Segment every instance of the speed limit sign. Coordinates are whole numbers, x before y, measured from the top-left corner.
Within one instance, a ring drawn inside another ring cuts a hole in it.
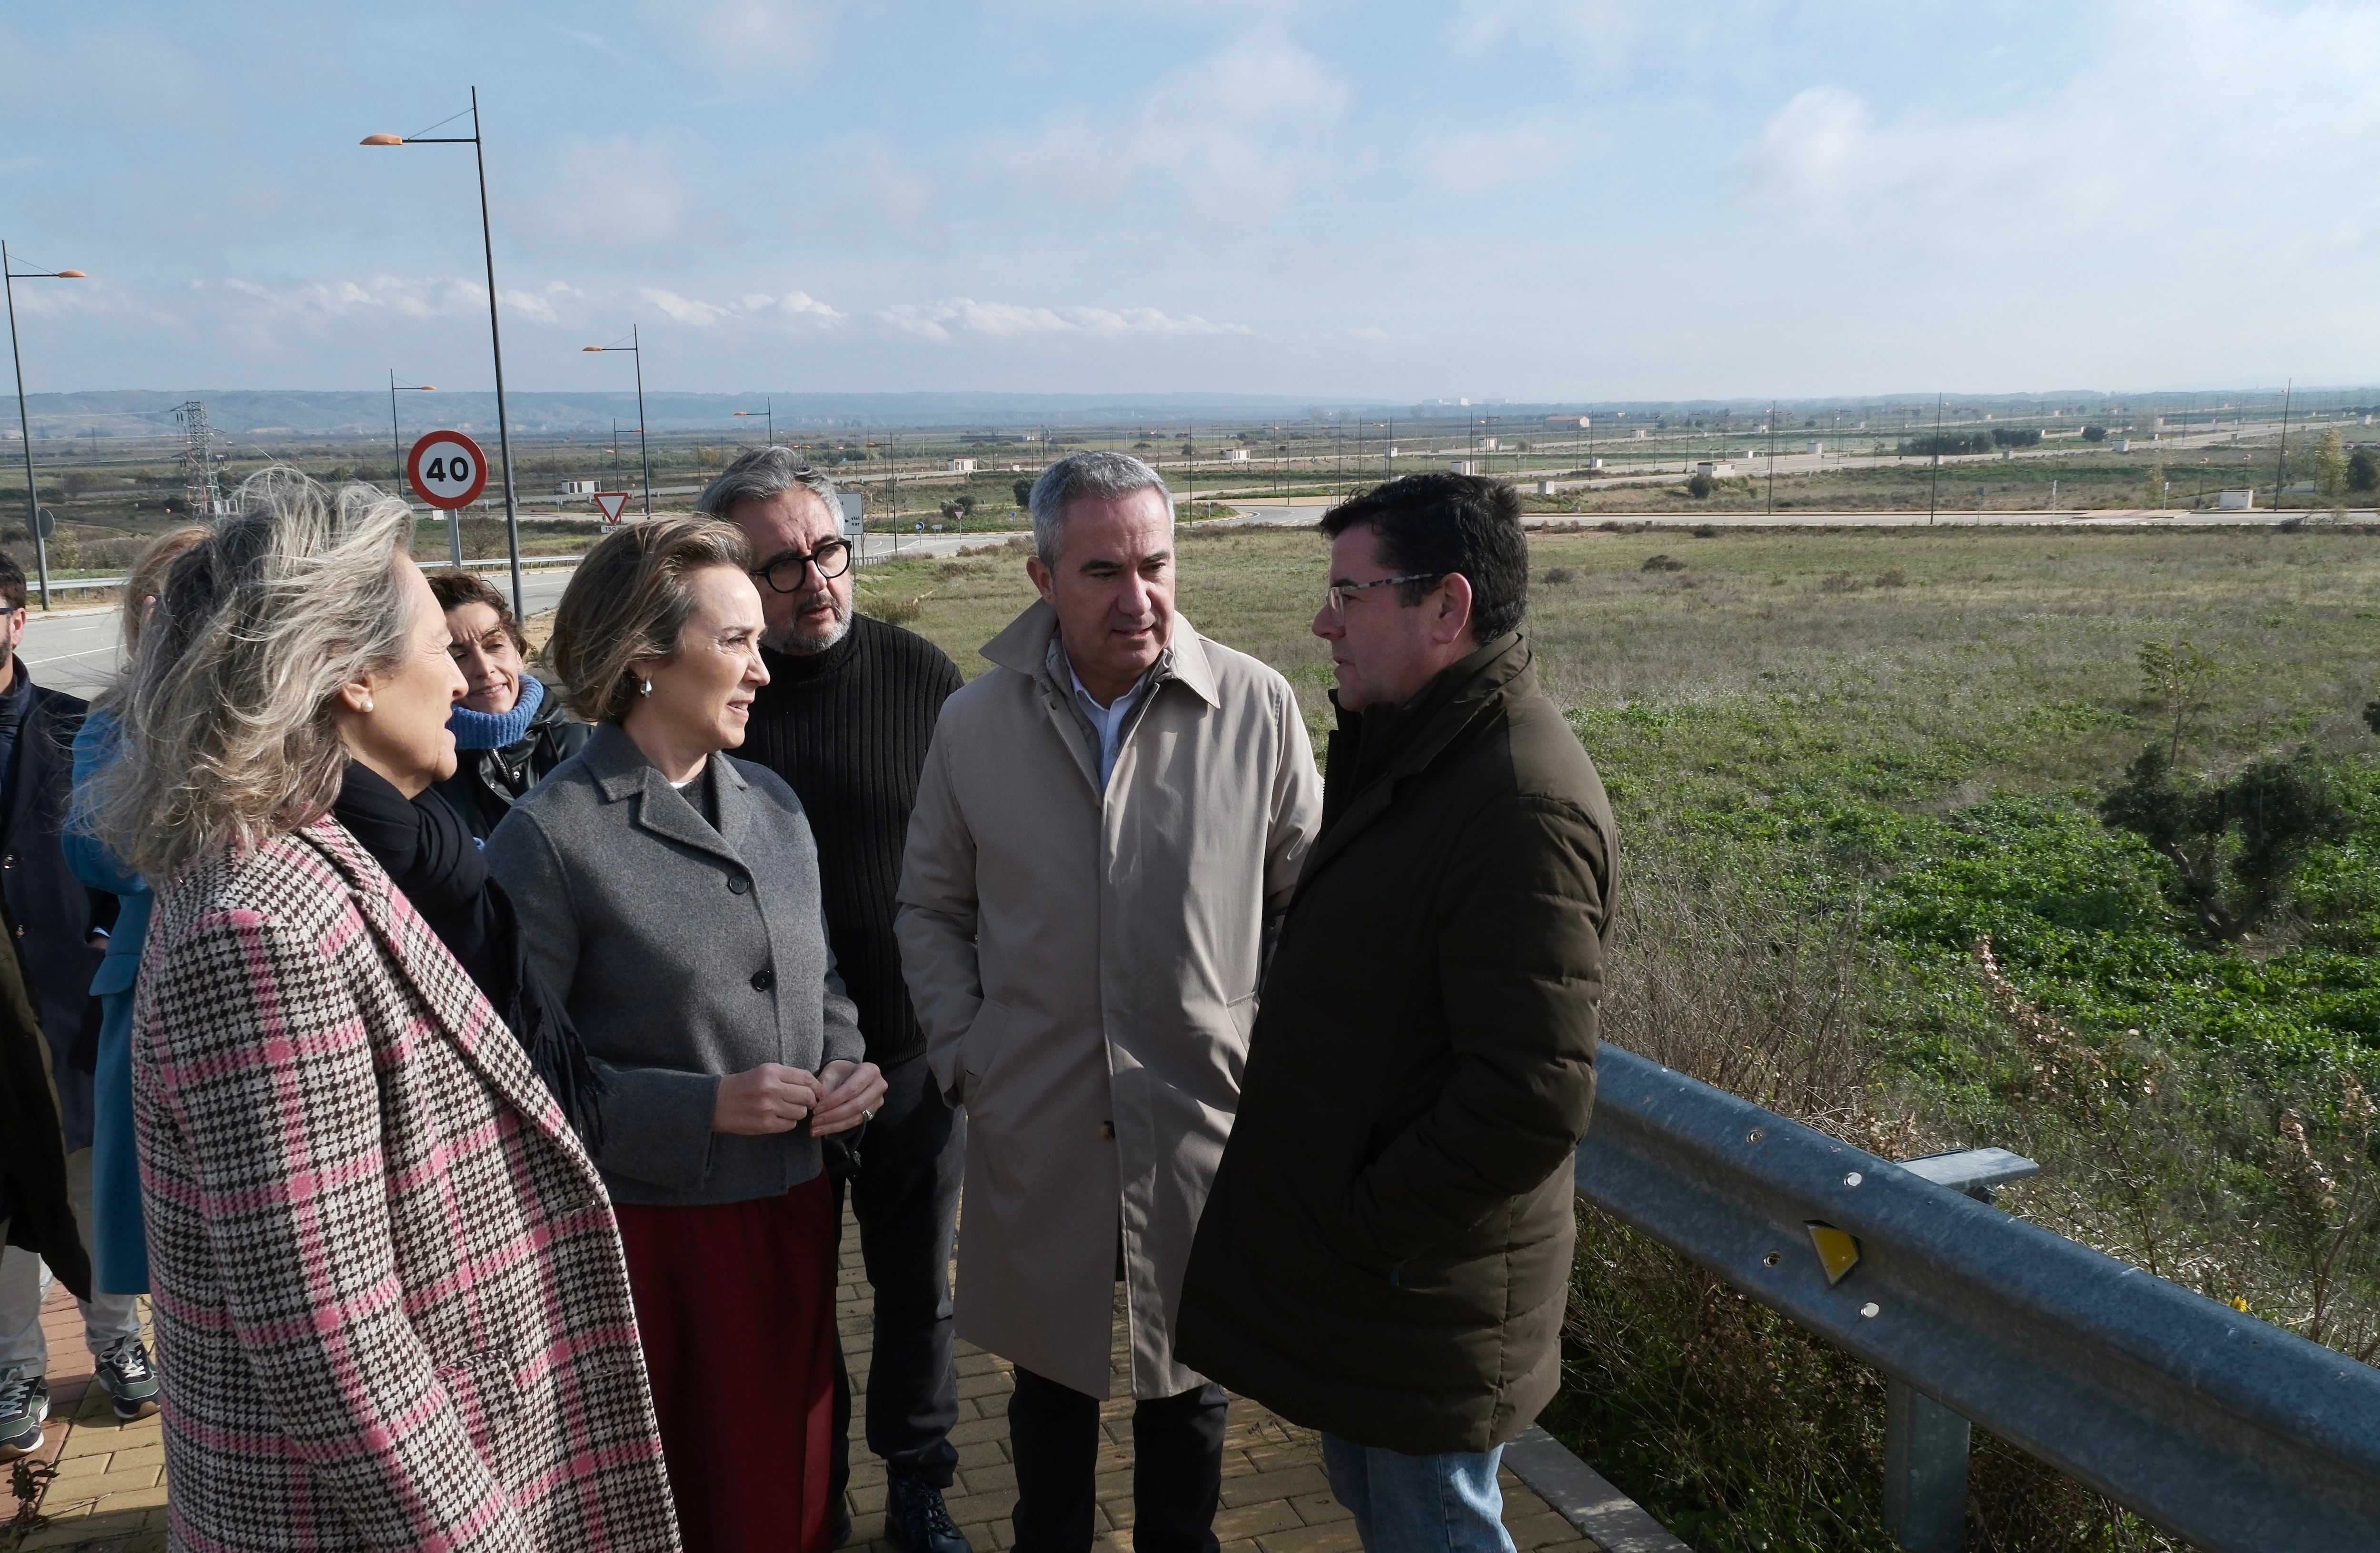
[[[413,490],[430,505],[449,510],[465,507],[480,496],[489,479],[486,460],[479,445],[468,436],[454,431],[436,431],[424,435],[413,444],[407,461],[407,477]]]

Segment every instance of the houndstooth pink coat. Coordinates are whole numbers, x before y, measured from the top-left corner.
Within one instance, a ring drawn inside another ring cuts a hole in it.
[[[132,1060],[168,1466],[170,1546],[178,1549],[671,1549],[679,1544],[616,1229],[601,1181],[511,1034],[422,919],[345,830],[327,817],[246,855],[206,859],[160,891],[141,971]]]

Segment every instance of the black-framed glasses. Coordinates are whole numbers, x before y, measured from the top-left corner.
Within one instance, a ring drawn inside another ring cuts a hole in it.
[[[841,576],[850,566],[852,546],[843,540],[828,540],[808,553],[788,552],[772,560],[767,567],[754,570],[750,576],[764,580],[772,590],[784,594],[802,592],[808,570],[814,564],[822,580]]]
[[[1347,596],[1370,588],[1387,586],[1436,580],[1450,574],[1442,572],[1430,572],[1402,575],[1361,583],[1333,583],[1326,588],[1326,611],[1336,619],[1343,621]]]

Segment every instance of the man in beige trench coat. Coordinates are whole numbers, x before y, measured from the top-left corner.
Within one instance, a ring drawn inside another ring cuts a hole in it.
[[[1077,453],[1045,470],[1030,495],[1038,554],[1027,564],[1042,598],[982,649],[994,666],[943,706],[911,819],[897,913],[902,959],[936,1078],[969,1116],[956,1305],[956,1333],[1015,1364],[1009,1427],[1017,1476],[1016,1553],[1082,1553],[1092,1542],[1099,1401],[1109,1395],[1112,1292],[1123,1282],[1129,1319],[1135,1420],[1135,1545],[1139,1553],[1209,1553],[1220,1478],[1224,1395],[1172,1358],[1173,1320],[1194,1230],[1232,1124],[1265,954],[1320,817],[1320,780],[1293,691],[1279,673],[1202,637],[1174,613],[1172,500],[1153,469],[1121,453]]]

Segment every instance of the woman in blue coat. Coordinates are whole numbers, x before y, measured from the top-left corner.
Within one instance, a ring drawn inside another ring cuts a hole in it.
[[[130,1042],[137,971],[141,958],[152,900],[148,884],[77,823],[68,825],[62,839],[67,866],[82,884],[117,895],[121,906],[104,957],[90,989],[103,1006],[94,1074],[91,1251],[94,1288],[103,1294],[144,1294],[150,1286],[131,1097]],[[161,534],[141,555],[128,578],[122,632],[124,656],[128,661],[144,622],[175,561],[207,535],[205,528],[189,524]],[[85,719],[73,744],[72,783],[78,796],[87,791],[91,776],[115,758],[118,721],[104,696]]]

